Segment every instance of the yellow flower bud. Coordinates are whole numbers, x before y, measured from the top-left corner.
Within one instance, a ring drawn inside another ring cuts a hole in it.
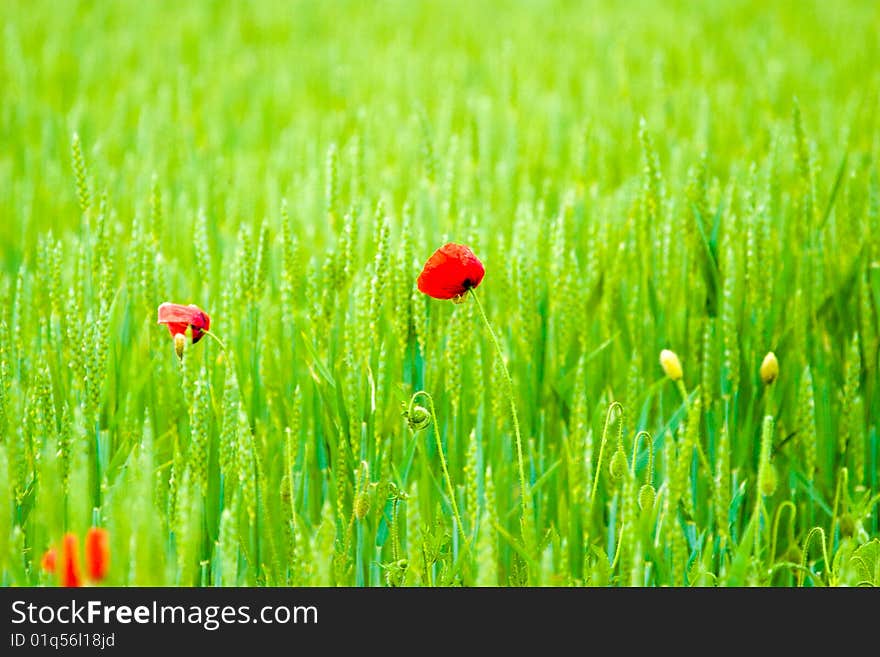
[[[761,379],[765,385],[771,385],[778,378],[779,370],[779,363],[777,358],[774,353],[771,351],[767,353],[762,362],[759,370]]]
[[[660,363],[666,375],[673,381],[678,381],[682,379],[683,375],[683,371],[681,363],[676,353],[667,349],[663,349],[660,354]]]
[[[186,337],[180,333],[176,333],[173,339],[174,343],[175,351],[179,359],[183,358],[184,351],[186,343]]]

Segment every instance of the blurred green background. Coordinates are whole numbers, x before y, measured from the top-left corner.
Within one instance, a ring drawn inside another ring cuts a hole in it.
[[[40,554],[69,530],[108,526],[114,555],[110,581],[117,584],[838,584],[877,581],[878,382],[880,71],[880,3],[860,2],[82,2],[0,2],[0,475],[0,583],[55,583],[38,568]],[[426,258],[447,240],[470,244],[488,269],[479,291],[501,338],[513,379],[534,506],[521,524],[511,421],[491,342],[470,303],[455,307],[419,296],[413,282]],[[154,323],[162,301],[200,304],[229,350],[203,340],[178,365],[167,331]],[[399,410],[419,388],[435,396],[438,423],[413,434]],[[440,436],[471,548],[460,542],[435,445]],[[657,364],[663,347],[681,355],[689,407]],[[780,380],[766,388],[757,367],[770,349],[781,359]],[[620,447],[632,468],[622,482],[608,474],[608,460]],[[621,437],[606,415],[613,400],[624,404]],[[647,441],[632,447],[641,429],[653,436],[654,473],[648,467]],[[650,483],[658,501],[641,510],[634,496]],[[769,453],[759,447],[767,415]]]

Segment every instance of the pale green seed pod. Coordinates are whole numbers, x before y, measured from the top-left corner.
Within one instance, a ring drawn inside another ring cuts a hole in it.
[[[628,470],[628,465],[626,455],[621,445],[620,444],[611,459],[609,465],[609,472],[612,479],[615,484],[619,483],[622,481]]]
[[[431,416],[429,412],[425,407],[418,405],[414,405],[405,413],[407,422],[411,430],[415,432],[425,429],[431,424]]]

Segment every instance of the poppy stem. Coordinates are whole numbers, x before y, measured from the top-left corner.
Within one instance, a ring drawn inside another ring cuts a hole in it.
[[[432,419],[437,448],[443,472],[449,492],[451,505],[460,534],[464,543],[465,550],[469,549],[468,539],[464,529],[455,496],[455,492],[448,469],[446,460],[443,449],[432,396],[425,391],[418,391],[411,397],[411,405],[419,395],[424,396],[428,402]]]
[[[201,329],[201,332],[206,335],[207,335],[217,342],[221,349],[221,350],[226,351],[225,345],[222,340],[210,331],[206,329]]]
[[[518,465],[520,484],[522,494],[521,499],[523,516],[522,520],[524,530],[531,520],[528,516],[531,499],[531,493],[526,481],[521,435],[516,407],[514,399],[512,378],[508,369],[500,343],[490,323],[482,305],[474,289],[470,287],[469,291],[476,303],[477,307],[491,337],[498,355],[505,378],[508,398],[514,427],[516,443]]]

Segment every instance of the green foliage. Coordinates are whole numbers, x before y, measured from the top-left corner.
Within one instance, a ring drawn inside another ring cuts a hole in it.
[[[0,521],[0,585],[54,584],[39,558],[65,534],[99,523],[111,532],[111,585],[879,585],[880,223],[877,3],[857,0],[801,5],[740,0],[706,3],[455,2],[391,0],[379,12],[367,2],[94,3],[0,2],[0,90]],[[458,305],[426,298],[414,286],[422,262],[445,241],[469,243],[487,268],[478,296]],[[200,305],[227,349],[208,338],[187,346],[181,363],[155,309],[163,301]],[[684,378],[670,382],[657,359],[664,348],[679,355]],[[768,350],[779,358],[779,378],[765,385],[758,370]]]

